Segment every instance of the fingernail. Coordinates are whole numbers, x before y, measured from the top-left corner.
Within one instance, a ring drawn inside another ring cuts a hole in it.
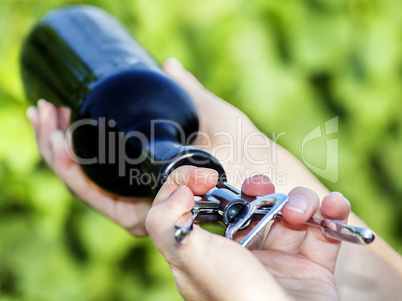
[[[43,107],[46,103],[47,102],[43,99],[39,99],[37,103],[38,107]]]
[[[203,185],[207,184],[208,185],[216,185],[219,179],[219,174],[216,170],[208,168],[198,168],[196,169],[195,170],[195,183],[197,186],[200,182],[202,186]]]
[[[214,169],[210,168],[200,167],[196,169],[203,172],[206,172],[214,174],[218,174],[218,171]]]
[[[29,121],[33,124],[35,124],[37,121],[37,109],[35,107],[31,106],[26,110],[26,115]]]
[[[177,67],[182,67],[182,65],[178,59],[174,57],[169,58],[166,62],[167,62],[167,63]]]
[[[182,184],[178,186],[175,190],[176,191],[184,190],[186,187],[187,186]]]
[[[170,58],[166,60],[164,64],[164,69],[165,69],[170,72],[178,71],[179,70],[183,69],[183,67],[179,61],[175,58]]]
[[[345,197],[343,195],[341,192],[336,191],[334,192],[330,192],[331,195],[336,195],[341,199],[342,199],[348,204],[350,204],[349,200]]]
[[[342,193],[337,191],[332,191],[334,192],[330,192],[330,194],[337,195],[340,197],[344,198],[344,197]]]
[[[65,147],[65,139],[63,131],[57,130],[50,135],[50,140],[52,148],[54,152],[57,152],[64,149]]]
[[[286,205],[287,209],[289,209],[296,212],[300,214],[305,214],[308,207],[308,203],[307,202],[304,198],[300,197],[296,197],[296,198],[289,200]]]
[[[214,170],[215,169],[205,168],[197,168],[196,170],[196,174],[199,176],[204,175],[208,177],[212,177],[218,179],[219,175],[218,171]]]

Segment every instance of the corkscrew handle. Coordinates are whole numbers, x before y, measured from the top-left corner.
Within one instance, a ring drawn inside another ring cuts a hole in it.
[[[323,232],[327,237],[335,239],[363,245],[370,244],[375,238],[374,232],[369,229],[353,226],[345,224],[335,221],[327,219],[320,220],[318,219],[311,219],[304,224],[306,224],[321,228]]]

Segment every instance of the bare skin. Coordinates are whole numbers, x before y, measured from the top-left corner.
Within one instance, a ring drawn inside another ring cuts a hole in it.
[[[214,186],[213,181],[195,182],[195,167],[185,166],[173,172],[168,182],[161,188],[147,216],[146,225],[150,237],[168,262],[175,278],[177,288],[185,300],[338,300],[334,274],[336,261],[341,242],[325,238],[320,230],[303,224],[311,217],[325,217],[345,222],[350,211],[350,203],[339,193],[331,193],[324,198],[321,207],[319,197],[312,191],[305,188],[294,188],[289,195],[289,201],[282,211],[285,219],[275,221],[266,239],[261,248],[251,247],[250,251],[241,247],[238,243],[208,232],[196,226],[183,245],[179,245],[173,239],[174,227],[188,212],[194,204],[194,194],[204,194]],[[264,194],[274,193],[274,187],[256,176],[253,181],[246,181],[241,190],[249,195],[257,191]],[[207,178],[214,171],[204,170],[204,174]],[[189,177],[176,177],[177,173],[189,175]]]
[[[211,140],[211,144],[206,143],[205,136],[201,136],[195,141],[195,145],[204,150],[213,153],[219,160],[224,161],[230,156],[238,159],[231,162],[224,162],[223,166],[229,176],[234,175],[237,170],[244,173],[250,170],[254,174],[264,174],[270,168],[276,168],[277,171],[286,175],[286,185],[281,186],[279,192],[289,193],[294,187],[306,187],[316,192],[321,200],[328,194],[327,190],[296,158],[261,134],[248,118],[243,113],[206,90],[202,85],[175,60],[171,59],[164,64],[164,69],[185,88],[192,97],[197,107],[200,117],[200,131],[206,134]],[[152,204],[152,199],[130,199],[113,196],[95,186],[84,174],[78,164],[73,161],[66,153],[65,144],[66,131],[69,125],[70,111],[65,108],[57,108],[45,101],[40,101],[37,108],[30,108],[27,112],[36,134],[39,151],[44,159],[70,190],[75,195],[106,216],[127,229],[135,236],[142,236],[147,234],[145,227],[145,218]],[[376,241],[368,247],[362,247],[344,243],[339,254],[335,276],[341,300],[391,300],[402,294],[402,258],[383,241],[377,237]],[[229,154],[229,149],[222,149],[218,152],[213,152],[223,143],[228,143],[221,137],[213,134],[222,132],[231,133],[235,144],[242,144],[248,135],[255,133],[271,147],[264,149],[256,149],[250,150],[250,157],[269,161],[265,164],[251,164],[241,149],[234,148],[233,154]],[[362,222],[352,213],[349,218],[350,225],[365,226]],[[238,135],[238,123],[240,119],[241,125],[241,135]],[[275,151],[276,163],[272,163],[273,150]],[[242,183],[231,183],[238,186]]]

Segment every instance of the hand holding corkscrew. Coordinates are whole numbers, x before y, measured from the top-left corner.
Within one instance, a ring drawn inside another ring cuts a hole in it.
[[[261,220],[241,245],[246,245],[268,222],[278,215],[287,198],[282,195],[266,196],[247,203],[234,188],[226,184],[226,174],[218,159],[207,152],[190,145],[199,130],[199,122],[197,108],[190,95],[176,82],[162,71],[157,64],[117,21],[99,9],[87,6],[74,6],[54,11],[43,17],[28,36],[21,55],[22,76],[28,97],[34,102],[41,98],[50,98],[55,104],[69,106],[72,110],[70,131],[74,147],[74,161],[79,162],[86,175],[98,186],[115,195],[132,198],[145,198],[157,193],[163,182],[171,172],[184,164],[214,169],[219,173],[219,186],[206,195],[208,203],[196,203],[194,220],[203,218],[206,211],[225,223],[228,228],[226,235],[229,239],[239,230],[248,226],[252,220],[260,216]],[[320,224],[325,227],[327,235],[343,239],[342,230],[351,229],[338,225],[339,229],[333,229],[335,223],[326,221]],[[178,231],[176,237],[178,241],[191,231],[191,225]],[[97,32],[96,38],[87,31],[81,31],[82,26]],[[133,180],[136,174],[150,181]],[[39,128],[37,118],[31,117],[35,128]],[[54,74],[73,74],[72,79]],[[53,109],[42,101],[37,105]],[[361,230],[353,229],[352,233],[361,234]],[[46,56],[41,49],[47,49]],[[209,205],[213,207],[197,209]],[[54,158],[45,160],[50,163]],[[50,131],[48,126],[44,132]],[[75,30],[65,30],[70,27]]]
[[[341,245],[340,241],[327,238],[320,229],[304,225],[308,219],[321,216],[345,223],[350,212],[350,204],[341,193],[333,192],[324,197],[320,204],[320,199],[314,191],[301,187],[295,188],[287,195],[275,193],[275,188],[265,176],[256,175],[246,180],[241,187],[241,195],[232,192],[231,186],[223,187],[215,181],[209,180],[197,181],[199,168],[191,166],[183,166],[173,172],[158,193],[146,219],[146,228],[155,245],[168,262],[175,278],[176,285],[185,300],[301,300],[300,295],[306,300],[339,300],[334,273],[335,267]],[[247,249],[233,240],[213,234],[187,221],[195,219],[210,221],[220,219],[228,224],[226,235],[247,245]],[[280,210],[284,219],[275,219],[266,235],[256,234],[271,217]],[[261,214],[257,219],[261,219],[259,224],[247,217],[258,216],[254,213],[267,208],[269,212]],[[213,171],[204,169],[199,172],[205,175],[205,179],[210,178]],[[182,239],[180,244],[172,238],[175,234]],[[238,231],[249,224],[252,230]],[[174,225],[183,226],[175,230]],[[364,251],[369,248],[356,248]],[[261,194],[268,196],[255,197]],[[192,208],[193,214],[188,213]],[[198,205],[198,210],[193,209]]]
[[[254,200],[248,201],[241,197],[241,192],[226,182],[222,182],[206,194],[201,197],[195,197],[195,204],[192,210],[193,218],[190,224],[183,226],[176,226],[175,238],[178,243],[181,243],[191,231],[195,221],[218,221],[223,222],[226,227],[225,237],[232,239],[237,231],[245,229],[250,226],[251,221],[260,221],[247,235],[240,243],[243,247],[247,246],[256,235],[271,221],[277,217],[283,218],[281,210],[288,200],[288,196],[281,193],[275,193],[255,198]],[[328,219],[316,219],[311,218],[305,224],[316,227],[322,228],[323,234],[328,237],[334,239],[363,245],[367,245],[374,241],[375,236],[374,232],[368,229],[352,226]]]
[[[97,9],[82,6],[44,17],[27,41],[22,56],[22,74],[28,98],[35,103],[40,97],[51,102],[39,101],[37,109],[32,107],[26,112],[35,131],[40,154],[73,193],[92,207],[131,232],[135,236],[147,235],[144,222],[156,209],[150,209],[154,196],[147,185],[129,185],[131,177],[119,177],[120,167],[126,176],[137,175],[128,171],[142,171],[152,180],[161,174],[165,177],[175,168],[184,164],[189,153],[209,161],[210,166],[218,170],[220,165],[208,155],[222,142],[213,134],[222,131],[233,134],[235,142],[243,143],[237,131],[237,120],[242,122],[241,133],[245,136],[259,131],[244,114],[208,91],[174,59],[164,64],[164,69],[177,83],[172,82],[139,45],[114,21]],[[232,241],[215,235],[213,239],[220,248],[209,248],[210,238],[205,230],[200,238],[198,226],[192,231],[194,222],[215,221],[227,223],[227,237],[237,236],[239,230],[252,227],[250,240],[270,220],[277,217],[272,227],[276,230],[289,221],[288,205],[292,202],[292,191],[286,204],[286,195],[263,193],[246,193],[246,195],[266,195],[266,197],[247,197],[221,179],[217,186],[213,185],[202,191],[192,186],[191,206],[184,209],[192,213],[192,222],[174,229],[175,217],[163,210],[156,218],[162,232],[171,234],[157,237],[148,232],[169,261],[183,260],[176,249],[187,250],[174,240],[181,241],[193,231],[191,243],[196,246],[183,262],[192,268],[179,274],[195,281],[199,295],[211,300],[221,291],[228,300],[228,292],[233,293],[239,299],[247,290],[234,290],[234,288],[250,288],[252,293],[259,293],[271,279],[269,275],[259,278],[253,276],[266,272],[255,259],[282,275],[284,267],[293,274],[295,265],[285,266],[294,258],[286,252],[280,256],[275,252],[270,252],[263,260],[259,253],[251,254]],[[345,244],[340,253],[336,282],[343,300],[390,300],[400,295],[401,263],[400,257],[380,239],[368,248],[354,248]],[[309,187],[322,197],[329,192],[288,152],[278,145],[278,160],[275,166],[254,165],[245,160],[235,163],[225,163],[223,167],[230,176],[237,170],[244,171],[250,169],[255,173],[263,173],[272,166],[288,177],[283,191],[289,191],[294,187]],[[181,125],[189,138],[198,130],[212,137],[212,144],[204,144],[198,138],[189,142],[205,152],[187,146],[179,164],[162,166],[150,164],[157,159],[170,160],[165,155],[176,154],[180,148],[173,127],[161,124],[158,141],[149,140],[142,153],[137,141],[127,140],[131,130],[136,129],[148,133],[143,117],[158,108],[151,120],[170,119]],[[326,236],[364,244],[370,243],[374,237],[370,230],[345,225],[327,219],[319,220],[313,218],[304,223],[322,228]],[[329,259],[333,263],[338,251],[337,246],[331,246],[328,253],[328,240],[321,247],[304,249],[308,254],[311,277],[315,284],[317,269],[326,266],[332,274],[334,266],[326,264]],[[99,154],[98,141],[93,141],[99,132],[116,144],[126,146],[121,162],[115,159],[107,146],[99,159],[113,159],[107,164],[79,165],[80,159],[93,159]],[[73,145],[65,145],[67,128],[81,118],[91,118],[96,123],[83,126],[72,134]],[[227,269],[239,285],[229,281],[214,269],[208,276],[190,273],[227,263]],[[208,265],[193,266],[200,248],[207,257]],[[239,261],[232,265],[234,258],[226,259],[226,247],[237,248]],[[145,154],[141,167],[125,164],[128,158],[136,158]],[[315,252],[324,252],[327,257],[318,266],[313,264],[317,257]],[[300,226],[307,232],[323,236],[315,227]],[[267,159],[269,152],[256,150],[255,157]],[[161,93],[149,93],[148,85],[161,88]],[[173,247],[173,254],[166,254],[163,243]],[[353,224],[363,223],[352,213],[350,219]],[[244,158],[244,153],[238,153],[234,150],[236,158]],[[257,300],[249,294],[241,300]],[[166,95],[165,99],[152,99],[156,95]],[[183,287],[180,279],[176,282],[184,295]],[[280,234],[280,240],[289,240],[289,236]],[[250,246],[248,239],[243,239],[242,244]],[[133,95],[141,96],[137,105]],[[189,188],[179,193],[190,195]],[[107,51],[98,52],[99,44]],[[184,90],[190,95],[195,104],[185,95]],[[368,262],[373,263],[366,269],[362,269]],[[306,262],[302,260],[299,265],[306,267]],[[279,232],[270,230],[269,236]],[[143,76],[153,80],[142,81]],[[158,194],[152,206],[158,203]],[[306,279],[304,271],[299,278]],[[118,136],[125,138],[117,143]],[[95,29],[97,34],[87,34]],[[197,118],[199,113],[200,118],[199,129]],[[261,222],[253,228],[257,221]],[[272,242],[278,241],[276,236]]]

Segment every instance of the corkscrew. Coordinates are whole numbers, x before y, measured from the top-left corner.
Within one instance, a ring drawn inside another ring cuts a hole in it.
[[[194,206],[192,210],[193,219],[187,226],[176,226],[175,239],[180,244],[190,233],[195,222],[221,222],[226,226],[225,237],[232,240],[236,232],[243,230],[249,227],[252,221],[259,221],[245,237],[244,237],[240,243],[245,248],[259,232],[266,227],[268,223],[276,218],[283,218],[281,210],[288,200],[288,196],[281,193],[276,193],[254,198],[242,196],[240,191],[226,182],[221,182],[213,189],[203,196],[196,196]],[[375,235],[372,230],[349,225],[327,219],[318,219],[312,218],[305,223],[306,225],[322,228],[323,234],[330,238],[362,245],[367,245],[374,241]]]

